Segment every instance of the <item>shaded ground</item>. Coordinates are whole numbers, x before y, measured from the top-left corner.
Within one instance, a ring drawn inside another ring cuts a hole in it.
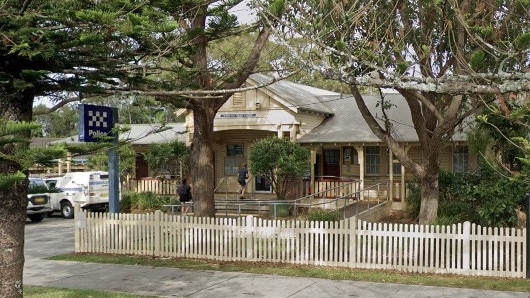
[[[393,214],[384,218],[381,219],[380,222],[385,223],[392,223],[413,224],[418,223],[416,218],[411,217],[408,213],[404,213],[400,214]]]

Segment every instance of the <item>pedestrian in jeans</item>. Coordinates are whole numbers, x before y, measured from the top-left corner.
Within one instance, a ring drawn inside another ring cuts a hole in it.
[[[191,188],[191,187],[187,182],[186,178],[183,178],[181,182],[177,189],[177,192],[179,196],[179,200],[181,204],[181,213],[186,216],[190,208],[184,203],[192,201]]]

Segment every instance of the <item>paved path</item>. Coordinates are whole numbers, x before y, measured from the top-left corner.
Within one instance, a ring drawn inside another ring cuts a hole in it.
[[[530,297],[530,293],[507,292],[424,286],[413,286],[396,284],[330,280],[313,278],[302,278],[243,273],[196,270],[186,270],[171,268],[161,268],[146,266],[112,265],[42,260],[47,257],[74,251],[73,230],[74,221],[60,218],[48,218],[39,224],[27,223],[26,229],[24,284],[54,287],[101,290],[136,294],[140,295],[166,297],[248,297],[293,297],[297,298],[312,297],[453,297]]]

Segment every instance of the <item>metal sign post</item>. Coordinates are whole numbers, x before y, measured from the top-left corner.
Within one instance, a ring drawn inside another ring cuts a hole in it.
[[[525,198],[525,208],[527,218],[526,219],[526,279],[530,278],[530,192],[527,192]]]
[[[113,145],[108,152],[109,180],[109,213],[119,213],[119,159],[117,151],[118,139],[118,132],[113,131],[115,123],[118,123],[118,108],[84,104],[78,105],[79,113],[78,124],[79,142],[97,142],[106,141],[105,138],[110,138]]]

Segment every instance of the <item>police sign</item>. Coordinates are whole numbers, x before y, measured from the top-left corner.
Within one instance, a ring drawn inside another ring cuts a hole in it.
[[[117,108],[84,104],[80,104],[78,107],[79,113],[78,124],[79,142],[97,142],[102,140],[102,138],[108,137],[112,137],[112,131],[118,115]]]

